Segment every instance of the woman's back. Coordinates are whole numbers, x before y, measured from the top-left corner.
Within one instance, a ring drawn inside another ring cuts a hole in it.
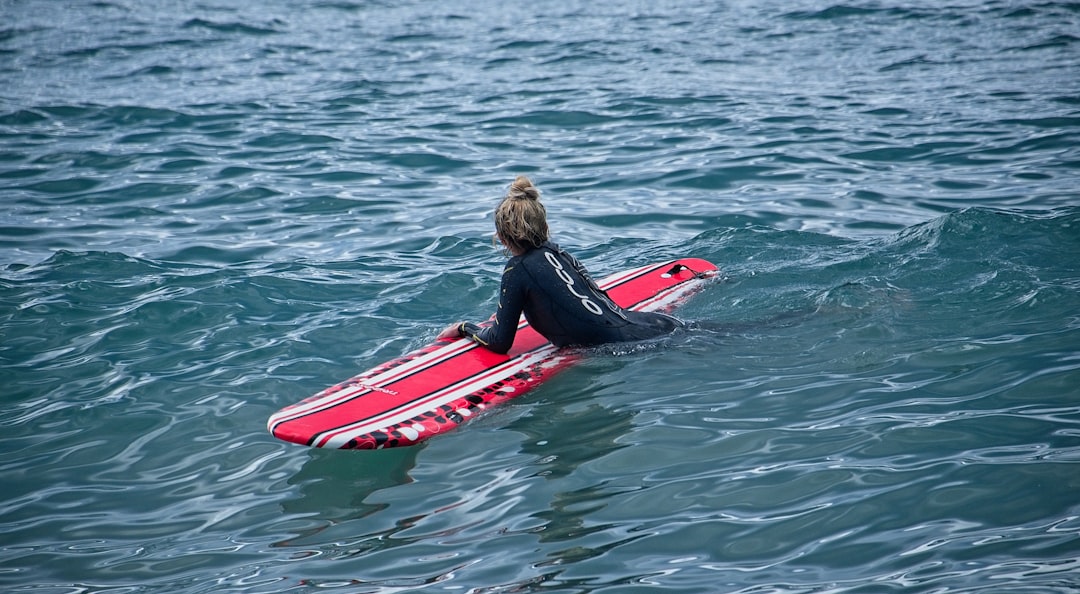
[[[523,311],[531,326],[557,346],[587,346],[613,342],[645,339],[669,332],[681,324],[672,317],[661,314],[646,314],[624,310],[615,304],[596,285],[580,263],[574,257],[549,241],[540,246],[512,259],[507,266],[504,289],[524,291]]]

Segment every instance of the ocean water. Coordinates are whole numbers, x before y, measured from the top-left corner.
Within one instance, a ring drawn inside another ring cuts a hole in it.
[[[0,0],[0,511],[0,590],[36,594],[348,592],[553,593],[704,592],[741,593],[1080,592],[1080,3],[1057,1],[633,1],[92,1]],[[518,173],[529,174],[543,190],[555,236],[597,275],[686,254],[714,261],[725,274],[677,313],[706,327],[655,343],[604,348],[532,392],[420,447],[370,452],[317,450],[277,441],[264,428],[273,411],[426,342],[451,320],[487,318],[494,306],[503,255],[491,245],[491,208]]]

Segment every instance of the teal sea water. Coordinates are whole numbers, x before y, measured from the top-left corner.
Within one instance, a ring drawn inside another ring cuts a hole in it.
[[[743,593],[1080,592],[1080,4],[1060,1],[633,1],[88,1],[0,0],[0,591],[25,594],[346,592],[551,593],[700,592]],[[678,312],[710,326],[653,344],[604,348],[528,395],[419,447],[374,452],[320,451],[277,441],[264,428],[273,411],[426,342],[451,320],[485,318],[493,309],[503,255],[491,246],[491,208],[517,173],[530,174],[544,192],[556,239],[599,275],[684,254],[710,259],[725,273]]]

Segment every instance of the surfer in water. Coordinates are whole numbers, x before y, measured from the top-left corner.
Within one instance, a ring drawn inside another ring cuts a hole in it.
[[[438,339],[468,338],[497,353],[506,353],[512,346],[522,312],[531,326],[556,346],[591,346],[608,343],[644,340],[670,333],[684,324],[674,317],[660,313],[631,311],[619,307],[599,288],[579,261],[550,240],[545,208],[540,200],[540,191],[527,176],[517,176],[494,212],[496,237],[512,256],[503,270],[498,308],[492,325],[483,327],[467,322],[459,322],[448,327],[439,334]]]

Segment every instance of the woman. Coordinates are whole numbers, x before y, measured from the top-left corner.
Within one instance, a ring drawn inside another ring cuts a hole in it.
[[[550,241],[545,209],[540,200],[540,192],[528,177],[518,175],[494,212],[496,237],[512,255],[503,272],[498,308],[492,325],[483,328],[467,322],[454,323],[439,334],[439,339],[469,338],[497,353],[506,353],[511,348],[522,312],[532,327],[556,346],[591,346],[605,343],[642,340],[669,333],[683,325],[679,320],[665,314],[629,311],[618,306],[598,287],[578,260]]]

